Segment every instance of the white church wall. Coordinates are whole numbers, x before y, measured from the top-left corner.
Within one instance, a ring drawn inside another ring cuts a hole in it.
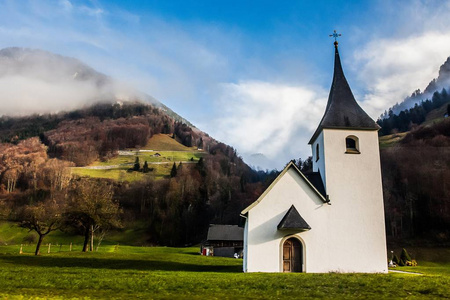
[[[326,183],[325,178],[326,174],[325,163],[324,143],[323,136],[323,132],[321,132],[317,137],[315,141],[311,144],[313,156],[313,171],[316,172],[320,172],[321,177],[324,184],[325,190],[326,188]],[[316,150],[317,145],[319,145],[319,159],[317,159],[317,155]]]
[[[247,267],[248,249],[248,242],[247,244],[248,238],[248,222],[247,218],[245,223],[244,230],[244,241],[243,258],[243,271],[246,272],[247,272]]]
[[[323,129],[325,163],[327,168],[326,176],[326,191],[330,198],[332,206],[329,215],[329,220],[332,225],[329,231],[330,269],[343,272],[387,272],[387,258],[381,174],[377,131],[349,130]],[[358,136],[360,154],[352,154],[346,153],[346,147],[345,138],[350,135]]]
[[[262,200],[248,212],[247,225],[247,251],[244,265],[247,272],[282,272],[282,241],[285,236],[295,234],[305,243],[304,254],[304,272],[328,272],[328,248],[326,238],[328,230],[328,212],[330,207],[322,202],[315,193],[293,168],[290,168],[278,181]],[[293,204],[300,214],[311,227],[311,230],[298,233],[290,231],[277,230],[277,226],[288,210]]]

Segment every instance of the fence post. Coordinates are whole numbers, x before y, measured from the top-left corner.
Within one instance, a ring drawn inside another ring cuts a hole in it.
[[[23,244],[21,244],[19,252],[19,254],[23,254]]]
[[[70,253],[72,250],[72,243],[71,241],[69,248]]]
[[[51,243],[49,243],[48,246],[48,255],[51,251]]]

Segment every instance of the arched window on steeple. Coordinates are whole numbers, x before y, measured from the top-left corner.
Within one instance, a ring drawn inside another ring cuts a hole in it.
[[[346,144],[346,151],[345,153],[355,154],[359,154],[360,153],[359,148],[359,141],[358,137],[351,135],[352,136],[347,136],[345,140]]]
[[[316,147],[316,161],[315,159],[316,163],[319,159],[319,144],[317,144]]]

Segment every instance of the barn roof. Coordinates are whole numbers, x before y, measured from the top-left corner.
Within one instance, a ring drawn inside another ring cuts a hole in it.
[[[317,187],[301,172],[295,164],[291,161],[270,185],[257,200],[250,205],[241,212],[241,215],[245,215],[250,210],[260,202],[273,187],[283,176],[290,168],[293,168],[307,184],[316,194],[319,198],[321,200],[325,203],[329,203],[330,201],[327,196],[323,187],[323,183],[322,182],[320,177],[320,179],[313,175],[314,179],[313,181],[317,184]],[[318,171],[312,174],[319,174]],[[320,181],[320,185],[319,183],[318,179]]]
[[[244,230],[243,228],[236,225],[222,225],[210,224],[210,226],[208,230],[207,240],[210,241],[243,241]]]
[[[308,224],[301,216],[294,206],[293,204],[278,225],[277,228],[280,230],[286,230],[288,229],[304,231],[305,230],[310,230],[311,228]]]
[[[335,54],[334,75],[325,112],[323,117],[318,127],[314,133],[308,144],[312,144],[323,128],[346,129],[378,130],[380,128],[376,122],[360,107],[356,101],[344,74],[341,63],[337,42],[335,42]]]

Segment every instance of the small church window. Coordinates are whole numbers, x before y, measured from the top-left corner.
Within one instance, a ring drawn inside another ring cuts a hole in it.
[[[316,163],[319,159],[319,144],[317,144],[316,147]]]
[[[346,137],[346,153],[358,154],[360,153],[359,148],[359,139],[355,136],[350,136]]]

